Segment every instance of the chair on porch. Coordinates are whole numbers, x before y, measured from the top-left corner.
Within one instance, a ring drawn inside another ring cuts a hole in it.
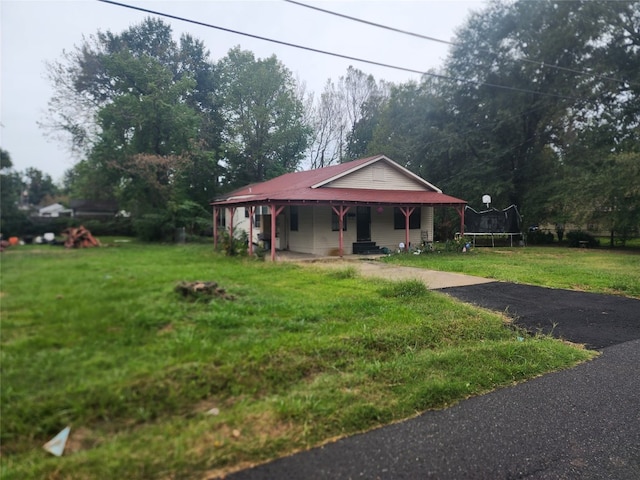
[[[420,245],[421,249],[427,249],[432,250],[433,248],[433,241],[430,241],[428,237],[428,231],[424,230],[421,230],[421,243]]]

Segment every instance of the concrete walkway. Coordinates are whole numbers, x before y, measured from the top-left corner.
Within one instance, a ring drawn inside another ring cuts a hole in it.
[[[279,261],[293,262],[302,265],[336,269],[355,268],[361,276],[391,280],[422,280],[430,290],[473,285],[496,282],[493,280],[475,276],[410,267],[399,266],[378,261],[376,256],[369,257],[356,255],[350,255],[342,258],[334,257],[316,257],[299,254],[279,257]]]
[[[405,267],[378,262],[370,261],[362,261],[360,262],[352,262],[362,276],[382,278],[390,280],[421,280],[426,284],[429,289],[437,289],[466,286],[495,282],[494,280],[473,276],[456,273],[428,270],[412,267]]]

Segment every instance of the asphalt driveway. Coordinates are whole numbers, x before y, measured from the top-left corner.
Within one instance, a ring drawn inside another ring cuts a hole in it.
[[[514,319],[517,324],[532,332],[541,331],[566,340],[583,344],[592,349],[600,349],[640,338],[640,300],[622,297],[501,282],[493,282],[468,286],[446,288],[439,290],[465,302],[501,312],[505,312]]]
[[[426,412],[414,418],[236,473],[227,477],[234,479],[502,479],[596,479],[640,480],[640,300],[498,282],[444,288],[439,291],[470,303],[507,313],[519,324],[533,332],[540,330],[603,351],[598,358],[571,369],[549,374],[518,385],[466,400],[448,409]]]

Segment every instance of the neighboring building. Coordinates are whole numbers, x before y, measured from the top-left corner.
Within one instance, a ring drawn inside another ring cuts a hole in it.
[[[48,217],[52,218],[63,217],[69,217],[73,216],[73,210],[65,207],[59,203],[54,203],[47,206],[38,209],[38,217]]]
[[[117,216],[119,209],[116,201],[96,201],[81,199],[71,199],[70,205],[75,217],[96,219],[107,218],[112,218]]]
[[[275,260],[275,251],[279,249],[318,255],[365,253],[379,251],[382,246],[390,250],[433,242],[433,215],[435,207],[455,207],[461,217],[461,229],[463,228],[465,201],[446,195],[438,188],[383,155],[379,155],[320,169],[286,174],[268,181],[239,189],[213,202],[214,218],[214,242],[219,228],[228,228],[232,235],[238,229],[246,230],[253,242],[262,241],[271,252],[271,258]]]

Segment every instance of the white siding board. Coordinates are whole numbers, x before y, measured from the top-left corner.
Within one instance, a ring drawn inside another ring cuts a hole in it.
[[[315,254],[314,245],[314,222],[313,207],[298,207],[298,231],[293,231],[289,232],[289,250],[297,252]]]
[[[394,230],[393,207],[384,207],[383,212],[379,214],[376,210],[372,211],[372,217],[371,234],[372,240],[380,247],[385,247],[393,251],[397,251],[399,243],[405,243],[405,229]],[[418,247],[422,240],[422,231],[427,232],[428,242],[433,240],[433,207],[421,207],[421,229],[409,229],[409,240],[412,247]]]
[[[331,251],[339,248],[339,231],[332,231],[331,226],[332,208],[329,206],[314,207],[314,218],[315,236],[314,253],[317,255],[329,255]],[[347,230],[343,232],[343,240],[344,254],[352,254],[352,244],[356,238],[356,227],[355,218],[351,218],[345,216],[347,223]]]
[[[384,162],[378,162],[374,164],[367,166],[345,176],[333,181],[321,188],[345,188],[391,190],[414,191],[423,191],[427,190],[426,186],[411,178]]]

